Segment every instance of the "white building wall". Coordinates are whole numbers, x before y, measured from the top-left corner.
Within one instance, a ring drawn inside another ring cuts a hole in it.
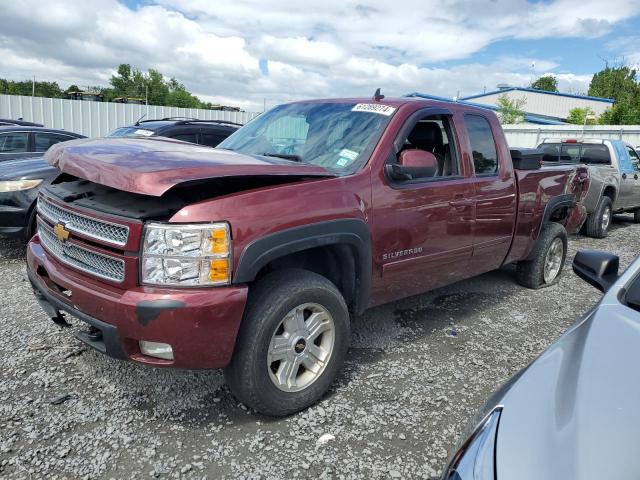
[[[21,118],[26,121],[32,121],[50,128],[62,129],[91,137],[103,136],[116,128],[133,124],[145,114],[145,119],[158,119],[170,117],[186,117],[207,120],[224,120],[243,124],[260,114],[251,112],[232,112],[198,109],[189,109],[173,107],[84,101],[24,96],[0,95],[0,118],[15,119]]]
[[[515,90],[510,91],[498,92],[492,94],[474,98],[467,100],[467,101],[476,103],[496,106],[499,98],[504,94],[511,100],[524,99],[525,103],[522,109],[528,113],[565,119],[568,117],[570,111],[575,108],[589,108],[597,115],[601,115],[606,109],[612,107],[611,103],[593,100],[557,95]]]

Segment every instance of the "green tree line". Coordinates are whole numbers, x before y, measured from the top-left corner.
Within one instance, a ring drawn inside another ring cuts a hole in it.
[[[110,87],[90,86],[81,89],[76,85],[71,85],[64,91],[57,82],[38,81],[32,82],[31,80],[15,81],[0,78],[0,94],[20,95],[55,98],[66,98],[66,92],[73,91],[89,91],[102,94],[105,101],[111,101],[120,97],[132,97],[146,99],[149,105],[158,105],[188,108],[195,108],[210,109],[217,106],[209,102],[204,102],[187,90],[185,86],[173,77],[167,79],[160,71],[150,68],[146,73],[128,64],[119,64],[116,74],[112,76],[109,82]]]

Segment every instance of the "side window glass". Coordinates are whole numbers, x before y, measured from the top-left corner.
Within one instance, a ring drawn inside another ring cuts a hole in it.
[[[640,157],[636,151],[636,150],[629,146],[627,146],[628,151],[629,155],[633,168],[634,171],[640,171]]]
[[[13,132],[0,135],[0,153],[20,153],[27,152],[28,144],[28,139],[29,133],[25,132]]]
[[[452,177],[460,174],[460,168],[456,149],[452,139],[454,138],[450,118],[444,115],[437,115],[423,118],[416,124],[407,137],[400,153],[407,150],[421,150],[432,154],[435,159],[435,168],[428,169],[425,174],[420,177],[425,179],[434,178]]]
[[[478,115],[465,115],[465,123],[469,137],[476,175],[485,175],[496,174],[498,171],[498,159],[496,147],[491,127],[487,119]]]
[[[184,134],[179,134],[171,135],[170,138],[172,138],[192,143],[197,143],[197,135],[194,133],[186,133]]]
[[[34,133],[34,142],[35,152],[44,152],[48,150],[52,145],[62,142],[74,139],[66,135],[57,134],[49,133]]]
[[[221,141],[225,139],[225,136],[217,134],[203,133],[200,137],[201,139],[200,144],[211,147],[216,147]]]

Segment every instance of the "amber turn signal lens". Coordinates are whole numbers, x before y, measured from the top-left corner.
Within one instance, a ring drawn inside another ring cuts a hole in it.
[[[210,261],[210,270],[209,277],[212,282],[221,282],[229,280],[229,259],[215,259]]]
[[[225,230],[220,229],[211,231],[211,235],[210,239],[211,245],[211,254],[229,254],[229,242],[227,234]]]

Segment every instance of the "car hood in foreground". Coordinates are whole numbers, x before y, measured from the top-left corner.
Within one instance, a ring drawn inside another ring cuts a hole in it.
[[[173,187],[182,183],[223,177],[256,176],[329,177],[335,175],[324,168],[270,157],[244,155],[229,151],[215,149],[159,137],[161,138],[113,138],[85,139],[54,145],[46,153],[45,160],[65,172],[80,178],[121,190],[155,196],[160,196]]]
[[[12,160],[2,163],[0,169],[0,180],[14,180],[39,178],[44,179],[55,176],[59,172],[56,168],[46,162],[41,156],[37,158],[29,158]]]
[[[603,301],[601,305],[564,335],[524,371],[497,403],[504,405],[498,429],[496,449],[496,477],[503,480],[555,479],[574,480],[638,478],[640,471],[640,458],[637,441],[640,430],[640,321],[638,312],[616,302]]]

